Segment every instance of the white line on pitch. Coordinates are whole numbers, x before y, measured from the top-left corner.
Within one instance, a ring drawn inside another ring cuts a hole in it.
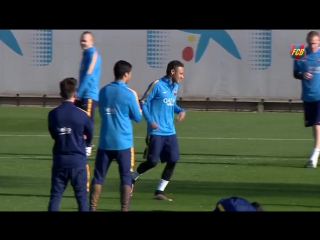
[[[0,159],[52,159],[52,157],[50,156],[31,156],[17,155],[15,156],[0,156]],[[266,158],[249,157],[244,157],[240,156],[236,157],[221,157],[213,156],[215,157],[211,157],[210,160],[214,159],[215,160],[240,160],[238,159],[245,160],[262,160]],[[183,156],[183,158],[181,158],[181,162],[185,162],[183,159],[188,160],[201,160],[201,162],[208,160],[208,158],[187,156]],[[267,159],[269,160],[268,161],[272,160],[277,161],[280,159],[275,157],[271,157]],[[292,162],[292,159],[288,157],[289,158],[281,158],[281,160],[291,160]],[[198,162],[194,162],[195,164]],[[188,161],[186,162],[187,164],[188,162]],[[207,161],[210,162],[212,161]]]
[[[179,139],[194,140],[239,140],[258,141],[310,141],[313,139],[285,139],[267,138],[228,138],[210,137],[178,137]],[[0,134],[0,137],[49,137],[49,135],[17,135],[11,134],[13,135],[7,134],[9,135],[4,134]],[[143,139],[146,137],[133,137],[136,139]],[[100,136],[95,136],[95,138],[98,138]]]

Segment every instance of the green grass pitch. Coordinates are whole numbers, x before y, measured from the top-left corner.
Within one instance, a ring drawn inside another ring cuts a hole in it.
[[[212,211],[218,199],[235,195],[245,197],[252,201],[259,201],[267,211],[320,211],[320,170],[303,168],[312,149],[311,131],[303,127],[303,114],[293,113],[231,113],[195,112],[189,111],[184,122],[176,124],[181,148],[181,159],[176,169],[172,180],[168,185],[166,193],[173,198],[174,202],[167,202],[152,200],[153,194],[164,166],[160,164],[154,169],[143,175],[138,182],[131,204],[131,211]],[[14,107],[0,107],[0,159],[1,163],[0,172],[0,211],[46,211],[49,197],[52,141],[47,132],[47,114],[50,108]],[[119,197],[119,179],[117,171],[117,164],[113,163],[106,178],[99,204],[99,211],[116,211],[120,208]],[[142,160],[142,154],[144,149],[145,121],[134,126],[136,161],[136,167]],[[77,207],[70,185],[66,191],[61,203],[61,211],[76,211]],[[99,124],[99,117],[96,115],[96,136],[98,136]],[[94,157],[90,157],[89,162],[93,174]]]

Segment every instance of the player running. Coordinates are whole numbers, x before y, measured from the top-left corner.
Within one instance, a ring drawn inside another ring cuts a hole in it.
[[[318,161],[320,152],[320,51],[319,47],[320,41],[319,33],[315,31],[310,31],[307,35],[306,39],[308,46],[305,50],[306,50],[306,56],[305,60],[294,60],[294,69],[293,74],[295,79],[300,79],[302,84],[302,94],[301,98],[303,102],[304,114],[304,121],[305,127],[312,127],[314,142],[314,146],[313,151],[306,165],[307,168],[317,168]]]
[[[61,105],[49,112],[48,117],[48,128],[52,138],[54,140],[53,155],[53,161],[51,183],[50,200],[48,208],[48,211],[58,211],[62,196],[66,188],[69,181],[70,181],[73,188],[78,205],[78,211],[88,211],[89,209],[86,190],[88,177],[87,174],[87,158],[85,150],[86,142],[92,142],[92,125],[89,117],[86,112],[78,108],[74,104],[76,93],[77,80],[73,78],[67,78],[60,82],[60,94],[64,101]],[[86,140],[84,139],[84,135],[86,136]]]
[[[126,86],[131,77],[132,65],[125,61],[118,61],[114,67],[114,71],[115,81],[107,85],[100,90],[99,99],[99,111],[101,119],[101,127],[98,148],[95,163],[94,177],[91,184],[90,203],[90,211],[97,211],[98,202],[101,192],[103,183],[109,167],[112,161],[116,160],[119,166],[119,171],[121,183],[120,186],[121,211],[129,211],[130,199],[132,180],[131,176],[134,168],[134,156],[133,129],[131,120],[139,123],[142,119],[142,114],[137,93]]]
[[[140,175],[155,167],[160,159],[162,163],[166,163],[160,180],[155,192],[154,199],[172,201],[172,199],[166,197],[164,194],[165,189],[169,182],[174,171],[176,164],[179,159],[179,149],[174,122],[174,114],[178,114],[177,120],[182,121],[185,117],[185,110],[179,107],[176,102],[178,91],[179,82],[184,78],[184,65],[179,61],[172,61],[167,65],[166,76],[163,77],[151,83],[140,101],[144,116],[147,122],[147,133],[146,142],[147,146],[144,154],[145,162],[141,163],[132,175],[133,182],[132,189],[132,194],[136,180],[140,177]]]

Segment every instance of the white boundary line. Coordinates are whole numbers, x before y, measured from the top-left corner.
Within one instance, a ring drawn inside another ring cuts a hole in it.
[[[8,156],[0,156],[0,159],[48,159],[48,160],[52,159],[52,156],[38,156],[36,155],[32,156],[28,156],[21,154],[22,155]],[[258,158],[254,156],[250,157],[244,157],[240,156],[236,157],[226,157],[212,156],[214,157],[210,157],[210,160],[214,159],[215,160],[241,160],[262,160],[266,158]],[[183,156],[183,159],[188,160],[201,160],[201,162],[208,160],[209,157],[203,157]],[[292,161],[292,158],[281,158],[271,157],[267,159],[269,160],[267,161],[278,161],[280,158],[283,162],[283,160],[288,160]],[[193,162],[189,164],[192,164],[194,163],[197,164],[197,162]],[[230,164],[228,163],[220,163],[223,164]],[[298,159],[296,160],[301,160],[299,159]],[[183,160],[180,161],[183,162]],[[188,161],[185,162],[188,163]]]
[[[310,141],[314,139],[285,139],[267,138],[224,138],[206,137],[178,137],[179,139],[192,140],[239,140],[258,141]],[[12,134],[0,134],[0,137],[51,137],[48,135],[22,135],[16,134],[18,135]],[[133,137],[136,139],[143,139],[146,137]],[[98,138],[100,136],[95,136],[95,138]]]

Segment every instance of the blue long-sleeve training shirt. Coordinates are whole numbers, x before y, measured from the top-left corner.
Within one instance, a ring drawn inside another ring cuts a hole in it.
[[[48,117],[48,128],[51,136],[54,141],[54,145],[52,150],[53,154],[53,166],[59,168],[75,168],[87,165],[87,160],[85,148],[86,148],[86,142],[91,144],[92,138],[92,125],[90,117],[88,116],[86,112],[76,107],[73,102],[65,101],[61,105],[54,109],[49,112]],[[86,135],[87,139],[85,141],[83,136]]]
[[[81,63],[79,78],[79,85],[77,91],[77,98],[85,98],[92,99],[96,101],[98,101],[99,89],[100,78],[101,72],[101,57],[96,48],[96,47],[93,46],[83,51],[83,55]]]
[[[215,212],[256,212],[256,210],[249,201],[243,198],[239,197],[232,197],[228,198],[224,198],[219,201],[216,206]]]
[[[304,79],[301,81],[302,87],[302,92],[301,97],[302,101],[311,102],[319,101],[320,99],[320,61],[319,63],[320,55],[320,49],[318,49],[318,51],[314,53],[309,50],[309,48],[306,48],[306,58],[303,60],[294,60],[294,71],[303,72],[301,73],[307,72],[312,74],[314,76],[310,79]]]
[[[100,90],[99,97],[99,111],[101,119],[100,135],[99,140],[99,149],[106,150],[122,150],[130,148],[134,146],[132,120],[136,122],[140,122],[142,118],[142,114],[137,93],[133,90],[127,87],[125,83],[121,81],[113,81],[113,82],[105,86]]]
[[[178,91],[178,83],[172,83],[170,79],[164,77],[151,83],[148,88],[144,95],[140,101],[143,114],[147,122],[147,134],[158,135],[162,135],[164,136],[176,134],[174,122],[174,113],[178,114],[185,111],[185,110],[179,107],[176,102]],[[160,129],[153,129],[150,125],[151,122],[156,122],[159,128]]]

